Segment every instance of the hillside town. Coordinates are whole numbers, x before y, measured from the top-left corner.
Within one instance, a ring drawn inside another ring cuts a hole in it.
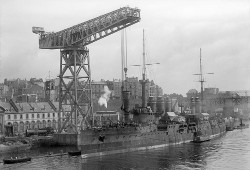
[[[0,105],[0,134],[6,136],[12,136],[23,135],[26,130],[35,130],[49,127],[57,131],[59,122],[63,123],[66,115],[71,110],[70,106],[63,105],[64,113],[58,113],[59,107],[59,91],[59,79],[51,79],[43,81],[43,79],[32,78],[29,80],[16,78],[10,80],[6,79],[0,85],[0,96],[1,100]],[[249,108],[249,101],[248,103],[250,92],[248,91],[221,91],[217,88],[204,88],[204,102],[208,107],[207,112],[211,113],[215,112],[220,113],[227,112],[228,116],[232,117],[236,114],[241,114],[248,118]],[[120,109],[122,104],[121,99],[121,91],[122,81],[115,79],[111,81],[108,80],[92,81],[93,111],[94,117],[99,117],[97,113],[106,113],[110,114],[110,110],[116,116],[121,116]],[[154,81],[148,81],[146,88],[146,98],[152,97],[156,100],[158,96],[163,96],[165,101],[168,100],[171,104],[171,108],[167,110],[177,113],[186,112],[191,112],[190,107],[190,98],[195,98],[200,96],[200,93],[195,89],[191,89],[186,93],[186,97],[174,93],[172,94],[164,94],[162,88],[154,83]],[[127,81],[125,89],[128,89],[131,93],[131,98],[134,102],[139,104],[141,102],[142,94],[141,84],[137,77],[130,77],[125,81]],[[107,100],[107,108],[98,104],[98,100],[104,93],[105,86],[107,86],[110,93]],[[231,107],[230,111],[223,109],[225,104]]]

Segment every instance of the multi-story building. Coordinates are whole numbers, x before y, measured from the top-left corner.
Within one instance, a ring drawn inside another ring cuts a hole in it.
[[[122,81],[121,80],[113,79],[113,88],[114,86],[113,91],[113,97],[118,99],[121,98],[121,93]]]
[[[141,92],[142,87],[138,79],[138,77],[128,77],[124,84],[124,88],[125,90],[130,91],[131,98],[136,99],[141,97]]]
[[[3,113],[0,113],[0,133],[7,135],[13,135],[20,134],[24,133],[27,129],[39,129],[47,127],[51,127],[55,129],[59,128],[58,127],[58,123],[59,121],[63,122],[65,117],[64,113],[60,113],[61,115],[60,114],[61,119],[59,120],[58,106],[58,102],[56,103],[52,103],[43,102],[35,103],[25,102],[21,103],[7,102],[1,102],[0,105],[0,112],[3,112],[4,114],[2,126],[1,125],[1,114]],[[66,113],[70,111],[70,108],[65,107],[64,110]]]
[[[42,78],[38,79],[34,78],[31,78],[30,81],[31,84],[35,84],[41,87],[44,87],[44,83]]]
[[[20,101],[21,102],[31,102],[44,101],[45,96],[44,89],[44,88],[36,84],[31,84],[29,85],[25,88],[22,89],[22,93],[21,95],[31,96],[29,98],[31,99],[27,101],[28,100]],[[38,96],[37,97],[36,101],[34,101],[34,96]]]
[[[161,96],[163,96],[163,90],[160,86],[156,85],[156,97]]]
[[[103,80],[99,81],[93,81],[91,82],[92,88],[92,95],[93,99],[97,99],[101,97],[100,96],[104,93],[104,86],[107,86],[107,83]]]
[[[4,83],[0,83],[0,99],[1,101],[5,101],[5,99],[9,90],[8,86],[3,84]]]
[[[17,96],[22,95],[23,88],[26,88],[28,85],[28,81],[26,80],[22,80],[18,78],[17,79],[13,79],[9,80],[5,79],[4,81],[4,85],[8,86],[8,90],[6,98],[8,99],[12,99],[11,98],[15,100]]]

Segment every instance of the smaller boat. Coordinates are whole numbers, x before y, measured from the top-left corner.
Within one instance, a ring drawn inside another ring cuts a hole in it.
[[[71,156],[77,156],[81,155],[81,151],[70,151],[67,153]]]
[[[249,128],[249,124],[241,124],[237,126],[236,125],[235,129],[244,129]]]
[[[14,158],[8,159],[3,159],[3,163],[6,164],[12,164],[26,162],[31,161],[31,157],[27,157],[23,158],[18,158],[12,159]]]
[[[240,124],[234,128],[237,129],[244,129],[249,128],[249,124],[244,124],[242,119],[240,119]]]

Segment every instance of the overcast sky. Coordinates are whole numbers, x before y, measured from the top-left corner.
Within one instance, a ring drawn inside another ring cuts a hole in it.
[[[59,50],[43,50],[38,48],[38,35],[32,33],[32,26],[37,26],[44,27],[46,31],[58,31],[85,21],[117,9],[124,6],[137,7],[141,10],[141,22],[127,28],[128,50],[128,76],[141,77],[141,69],[129,65],[142,63],[142,30],[145,29],[146,39],[146,43],[147,63],[153,63],[158,62],[162,64],[148,67],[147,77],[153,80],[162,87],[165,93],[178,93],[185,94],[190,89],[194,88],[199,90],[201,85],[197,82],[199,77],[192,75],[199,72],[199,49],[202,49],[204,73],[213,72],[214,75],[205,75],[206,82],[204,87],[218,87],[221,91],[230,90],[250,90],[250,1],[246,0],[178,0],[174,1],[166,0],[107,0],[103,1],[93,0],[90,1],[84,0],[0,0],[0,36],[1,40],[0,49],[0,83],[5,78],[9,79],[16,78],[24,78],[29,79],[32,77],[46,79],[49,75],[49,70],[51,76],[56,77],[59,73]],[[122,33],[118,32],[87,46],[90,50],[92,79],[97,80],[103,79],[108,80],[117,79],[121,78],[121,50],[120,45]]]

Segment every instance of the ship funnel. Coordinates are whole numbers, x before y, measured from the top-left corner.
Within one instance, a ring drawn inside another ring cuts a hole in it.
[[[195,100],[192,96],[191,99],[191,114],[195,114]]]
[[[155,114],[156,110],[156,102],[154,97],[152,96],[149,97],[148,106],[152,107],[151,108],[152,112],[154,112]]]
[[[123,106],[124,116],[125,122],[128,122],[129,118],[129,114],[130,108],[129,110],[130,101],[129,103],[130,99],[130,91],[122,91],[123,101]]]
[[[195,101],[195,110],[196,114],[199,113],[201,113],[201,102],[198,96],[197,98],[196,96]]]
[[[164,101],[162,96],[158,96],[157,98],[156,105],[156,111],[159,113],[164,113]]]
[[[166,97],[165,104],[165,108],[166,112],[171,112],[171,99],[168,97]]]

